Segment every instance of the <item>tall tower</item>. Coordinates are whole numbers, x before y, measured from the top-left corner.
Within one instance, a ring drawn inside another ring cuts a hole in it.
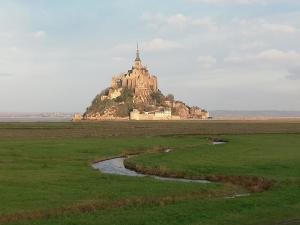
[[[135,63],[135,68],[137,69],[141,69],[142,67],[142,63],[140,57],[140,53],[138,43],[137,44],[136,56]]]

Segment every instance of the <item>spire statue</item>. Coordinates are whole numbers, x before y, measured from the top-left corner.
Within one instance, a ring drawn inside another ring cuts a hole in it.
[[[142,69],[143,68],[142,63],[140,57],[140,52],[138,43],[137,42],[136,57],[134,65],[134,68],[137,69]]]
[[[140,57],[140,53],[138,43],[137,44],[136,57],[135,61],[141,61]]]

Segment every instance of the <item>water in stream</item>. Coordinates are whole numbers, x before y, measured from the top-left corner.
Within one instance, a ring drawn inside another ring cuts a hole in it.
[[[152,177],[155,179],[167,181],[187,182],[200,183],[206,184],[207,183],[211,183],[210,181],[204,180],[195,180],[180,178],[172,178],[164,177],[149,175],[141,174],[131,170],[125,168],[124,163],[125,157],[120,157],[122,158],[116,158],[96,163],[92,165],[94,169],[98,169],[99,170],[103,173],[121,175],[128,176],[143,177],[147,176]]]
[[[101,171],[102,173],[119,175],[137,177],[144,177],[146,176],[151,177],[158,180],[166,181],[187,182],[199,183],[204,184],[211,183],[210,181],[206,180],[194,180],[182,178],[177,178],[163,177],[151,175],[147,175],[135,172],[135,171],[125,168],[124,163],[124,161],[128,158],[124,157],[120,157],[118,158],[117,158],[106,160],[93,164],[92,167]],[[238,193],[225,197],[226,198],[231,199],[229,198],[245,197],[251,195],[248,193]],[[228,142],[220,141],[214,141],[213,144],[216,145],[225,144]],[[163,152],[168,153],[174,150],[171,149],[167,149]]]

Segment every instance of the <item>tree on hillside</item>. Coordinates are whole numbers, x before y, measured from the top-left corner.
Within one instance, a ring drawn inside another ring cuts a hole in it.
[[[169,94],[166,96],[166,100],[169,101],[174,101],[175,98],[173,94]]]

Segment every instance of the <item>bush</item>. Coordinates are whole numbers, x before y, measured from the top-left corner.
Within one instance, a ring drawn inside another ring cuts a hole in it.
[[[100,95],[101,96],[107,96],[109,93],[110,88],[107,88],[101,92]]]
[[[115,105],[116,103],[112,100],[107,99],[102,101],[101,102],[101,97],[99,94],[93,101],[90,107],[88,108],[86,113],[84,114],[94,113],[98,113],[103,114],[105,110],[106,109],[110,107]]]
[[[129,116],[130,112],[133,110],[131,106],[128,104],[120,104],[122,105],[118,105],[117,108],[116,112],[116,116],[121,117],[125,117]]]
[[[155,92],[154,91],[151,95],[151,97],[154,102],[157,106],[159,106],[163,105],[165,98],[163,94],[159,91]]]
[[[169,94],[166,96],[166,100],[169,101],[174,101],[174,99],[175,99],[173,94]]]
[[[121,94],[122,95],[118,97],[114,100],[117,102],[123,102],[127,103],[132,102],[133,98],[134,95],[132,90],[128,89],[123,89]]]
[[[177,110],[175,109],[177,108],[173,108],[171,109],[172,115],[177,116],[179,116],[179,114]]]

